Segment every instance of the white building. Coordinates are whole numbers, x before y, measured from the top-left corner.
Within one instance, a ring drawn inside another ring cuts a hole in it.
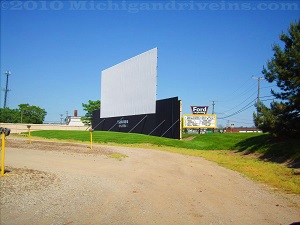
[[[74,110],[74,116],[69,116],[65,119],[67,120],[66,123],[67,125],[72,126],[86,126],[82,123],[81,118],[83,118],[77,115],[77,110]]]

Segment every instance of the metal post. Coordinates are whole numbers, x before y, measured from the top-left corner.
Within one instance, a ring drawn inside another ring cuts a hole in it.
[[[31,140],[30,129],[31,125],[27,125],[28,131],[29,144],[31,144]]]
[[[2,145],[1,152],[2,150],[1,159],[1,176],[3,176],[5,172],[5,167],[4,163],[5,155],[5,134],[2,130],[1,135],[2,141]]]
[[[94,129],[89,129],[90,133],[90,147],[91,151],[93,148],[92,143],[93,145],[93,133]]]

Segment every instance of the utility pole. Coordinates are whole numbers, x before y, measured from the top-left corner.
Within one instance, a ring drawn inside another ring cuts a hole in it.
[[[61,124],[62,126],[63,118],[63,114],[60,114],[61,118]]]
[[[212,102],[212,106],[213,106],[212,110],[212,114],[215,114],[215,107],[214,109],[216,100],[211,100]],[[215,128],[213,128],[213,133],[215,133]]]
[[[213,106],[212,110],[212,114],[215,114],[215,110],[214,109],[216,100],[211,100],[212,102],[212,106]]]
[[[65,120],[67,126],[68,120],[68,111],[66,111],[66,119]]]
[[[5,92],[4,99],[4,107],[2,108],[6,108],[7,107],[7,103],[8,91],[10,91],[8,88],[8,78],[11,74],[12,73],[8,71],[5,73],[6,77],[6,85],[4,91]]]
[[[258,82],[258,90],[257,94],[258,92],[257,97],[257,105],[258,107],[259,101],[260,103],[260,81],[266,79],[262,77],[256,77],[252,76],[252,79],[256,79]],[[257,115],[258,115],[259,111],[258,108],[257,106]]]

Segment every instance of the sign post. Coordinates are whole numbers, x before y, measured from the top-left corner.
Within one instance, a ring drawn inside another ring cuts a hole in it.
[[[3,176],[5,171],[4,158],[5,160],[5,136],[4,132],[1,132],[2,145],[1,152],[2,150],[1,159],[1,176]]]
[[[4,128],[0,127],[1,137],[2,144],[1,147],[1,171],[0,176],[4,176],[5,170],[5,136],[8,136],[10,133],[10,129],[6,128]]]
[[[90,149],[92,150],[93,149],[92,145],[93,141],[93,133],[94,129],[89,129],[90,133]]]
[[[30,129],[31,125],[27,125],[28,131],[29,144],[31,144],[31,142]]]

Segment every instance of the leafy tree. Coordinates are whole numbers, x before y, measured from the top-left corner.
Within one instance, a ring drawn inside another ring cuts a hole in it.
[[[22,123],[29,123],[38,124],[42,124],[47,114],[47,112],[43,109],[37,106],[32,106],[28,104],[20,104],[18,109],[21,115],[22,119]]]
[[[262,130],[264,132],[270,132],[271,134],[275,134],[272,132],[275,131],[275,122],[277,118],[276,116],[272,114],[272,110],[271,110],[265,106],[262,102],[259,102],[256,106],[259,112],[259,114],[258,115],[254,114],[254,118],[255,126]]]
[[[87,104],[83,103],[82,104],[83,110],[86,111],[85,117],[83,117],[81,118],[82,122],[86,125],[91,125],[92,123],[92,114],[94,110],[96,110],[100,109],[100,100],[96,100],[96,101],[89,100]]]
[[[18,109],[1,108],[0,111],[0,122],[7,123],[28,123],[39,124],[43,123],[44,119],[46,115],[47,114],[45,110],[37,106],[31,106],[28,104],[20,104]]]
[[[268,82],[276,82],[277,85],[280,91],[277,92],[273,90],[270,92],[280,101],[271,103],[270,109],[261,103],[257,104],[258,115],[254,115],[255,124],[260,128],[273,134],[278,137],[299,137],[300,133],[300,20],[297,22],[291,23],[287,34],[283,33],[280,36],[280,40],[284,42],[284,46],[283,50],[278,44],[273,45],[274,56],[267,63],[267,68],[264,67],[262,72]]]
[[[16,123],[20,122],[20,113],[18,109],[1,108],[0,109],[0,122],[5,123]]]

